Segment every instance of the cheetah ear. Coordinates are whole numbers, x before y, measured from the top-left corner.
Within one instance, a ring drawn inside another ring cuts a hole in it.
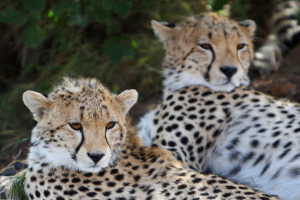
[[[175,37],[177,34],[178,30],[174,28],[177,26],[173,23],[162,22],[158,22],[152,19],[151,24],[155,34],[158,36],[159,40],[163,43],[165,49],[166,48],[169,46],[170,46],[175,43]]]
[[[32,113],[35,120],[39,122],[42,118],[45,112],[46,111],[47,111],[51,103],[49,99],[48,99],[40,93],[32,91],[25,91],[23,95],[23,101],[24,103],[29,109]]]
[[[126,115],[130,108],[136,103],[138,96],[138,95],[137,91],[132,89],[133,90],[126,90],[121,93],[116,97],[119,102],[121,103],[122,107],[122,111],[124,115]]]
[[[238,22],[239,24],[240,25],[246,28],[246,29],[251,37],[255,35],[254,34],[256,29],[256,23],[252,20],[248,20],[250,19]]]

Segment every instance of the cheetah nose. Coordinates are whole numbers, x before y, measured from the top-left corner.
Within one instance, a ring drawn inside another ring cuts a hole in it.
[[[99,162],[99,160],[106,154],[100,153],[101,154],[97,153],[87,153],[89,157],[93,160],[95,164],[98,162]]]
[[[220,67],[221,72],[223,72],[229,80],[237,71],[237,67],[231,66],[222,66],[224,67]]]

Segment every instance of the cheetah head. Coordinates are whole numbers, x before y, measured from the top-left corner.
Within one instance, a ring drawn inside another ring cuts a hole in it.
[[[50,94],[46,97],[39,93],[32,91],[26,91],[23,96],[23,101],[33,114],[34,118],[38,123],[32,132],[30,153],[29,154],[29,164],[32,162],[48,163],[55,167],[62,167],[87,172],[97,172],[111,164],[116,160],[122,144],[127,134],[125,117],[129,109],[133,106],[137,99],[137,92],[134,90],[127,90],[117,95],[111,93],[100,83],[94,79],[86,79],[64,78],[62,83],[58,84]]]
[[[230,92],[235,88],[240,86],[249,84],[249,79],[247,74],[250,63],[253,57],[253,45],[251,39],[257,26],[252,20],[248,20],[240,22],[236,22],[227,18],[218,16],[212,13],[191,17],[182,24],[177,26],[169,23],[160,23],[156,21],[152,20],[152,26],[156,34],[163,43],[166,53],[163,65],[164,85],[167,91],[172,92],[188,85],[203,85],[208,87],[215,91],[221,91]]]

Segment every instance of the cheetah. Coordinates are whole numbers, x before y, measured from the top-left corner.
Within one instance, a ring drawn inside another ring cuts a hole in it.
[[[37,123],[32,132],[31,143],[28,159],[28,169],[26,173],[25,188],[27,195],[32,199],[130,199],[200,199],[248,199],[273,200],[278,198],[264,194],[260,192],[217,176],[189,171],[178,161],[173,159],[170,153],[155,147],[145,147],[140,141],[133,127],[129,125],[125,115],[137,100],[137,92],[133,90],[127,90],[117,95],[112,93],[95,79],[71,78],[67,77],[53,89],[47,98],[38,92],[30,91],[24,92],[23,101],[32,113]]]
[[[253,56],[253,44],[251,39],[254,34],[256,27],[255,21],[249,20],[242,21],[238,23],[234,21],[218,17],[215,13],[211,13],[189,18],[182,24],[177,26],[169,23],[162,23],[152,20],[152,26],[155,33],[162,42],[166,51],[165,57],[163,63],[163,96],[164,100],[170,93],[188,85],[203,85],[208,87],[215,91],[224,91],[229,92],[242,85],[249,85],[248,69]]]
[[[164,77],[164,95],[162,103],[155,109],[144,116],[138,125],[138,132],[144,143],[149,146],[153,145],[169,150],[177,160],[182,161],[189,170],[213,173],[262,191],[267,194],[277,195],[282,200],[300,199],[300,155],[299,151],[300,141],[300,109],[299,104],[295,103],[280,101],[262,93],[250,89],[246,86],[240,86],[229,91],[220,89],[203,82],[205,74],[218,74],[218,80],[226,86],[234,76],[239,76],[234,74],[225,81],[226,73],[222,75],[222,67],[232,63],[231,68],[235,67],[237,71],[246,72],[252,57],[251,43],[247,43],[251,39],[252,31],[246,36],[246,31],[253,30],[252,22],[245,28],[226,18],[218,17],[213,14],[207,14],[200,17],[189,19],[182,25],[169,27],[168,24],[155,22],[152,23],[155,32],[163,43],[166,50],[166,55],[163,63]],[[171,70],[175,73],[180,74],[176,84],[183,87],[172,90],[170,85],[165,84],[175,81],[174,74],[167,74]],[[243,68],[237,63],[240,53],[247,62]],[[191,81],[198,79],[200,83],[196,81],[190,84],[187,80],[191,76]],[[244,46],[241,53],[240,46],[241,42]],[[176,50],[186,48],[185,52]],[[186,80],[180,79],[180,77],[186,77]],[[204,43],[202,38],[207,38]],[[209,75],[211,81],[213,76]],[[201,74],[199,71],[206,72]],[[243,38],[247,36],[247,40]]]

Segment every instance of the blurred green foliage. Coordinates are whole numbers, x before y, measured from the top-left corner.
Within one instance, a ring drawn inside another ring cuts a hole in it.
[[[154,96],[160,96],[161,80],[160,72],[164,51],[161,44],[156,39],[151,29],[150,22],[153,18],[159,21],[179,22],[188,17],[211,9],[221,14],[226,14],[226,3],[245,14],[241,17],[248,17],[245,13],[251,6],[251,0],[243,0],[243,5],[237,0],[158,0],[154,1],[144,0],[0,0],[0,7],[0,107],[0,147],[1,153],[0,160],[6,160],[18,152],[15,147],[20,147],[24,140],[28,141],[30,130],[34,125],[32,117],[21,101],[23,92],[29,89],[45,93],[49,92],[52,84],[65,75],[74,75],[97,78],[103,82],[115,93],[125,89],[134,88],[138,90],[140,95],[139,101],[148,101]]]
[[[128,88],[134,88],[141,92],[140,99],[147,99],[153,95],[160,93],[160,68],[163,55],[162,45],[155,39],[150,24],[151,19],[173,21],[179,21],[188,16],[198,13],[203,10],[206,2],[180,0],[176,1],[164,0],[155,1],[137,0],[10,0],[1,0],[0,5],[0,61],[1,72],[0,77],[0,147],[1,153],[0,160],[7,160],[13,154],[21,153],[17,150],[24,140],[29,141],[30,129],[35,125],[30,113],[22,102],[22,95],[25,90],[32,90],[47,93],[51,90],[51,85],[63,76],[68,75],[95,77],[102,81],[115,93]]]
[[[102,35],[105,35],[104,41],[105,45],[105,51],[109,56],[112,63],[118,63],[123,56],[134,57],[136,46],[134,40],[130,37],[125,37],[120,40],[116,40],[114,36],[120,34],[122,27],[122,21],[127,18],[131,11],[134,2],[126,0],[73,0],[57,1],[35,0],[19,0],[6,6],[1,12],[0,17],[0,21],[12,25],[19,26],[23,26],[22,35],[23,42],[29,47],[35,47],[39,45],[47,38],[53,36],[57,46],[52,47],[58,49],[67,51],[73,47],[72,41],[74,41],[77,36],[75,29],[79,30],[93,23],[98,23],[103,29]]]

